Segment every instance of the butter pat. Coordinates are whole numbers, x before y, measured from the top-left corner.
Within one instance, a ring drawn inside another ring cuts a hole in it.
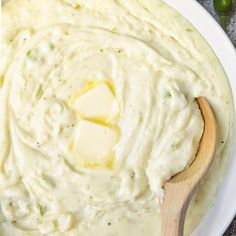
[[[75,108],[81,116],[90,119],[107,120],[115,118],[118,115],[119,111],[119,106],[111,90],[105,82],[102,82],[97,85],[76,99],[75,104]]]
[[[81,120],[76,128],[71,148],[73,155],[77,162],[83,166],[91,167],[102,166],[106,165],[107,163],[111,162],[111,153],[113,148],[117,141],[118,137],[116,130],[107,126],[85,120]]]

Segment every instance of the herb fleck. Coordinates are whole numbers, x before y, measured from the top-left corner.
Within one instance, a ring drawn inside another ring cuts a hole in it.
[[[33,61],[36,61],[37,59],[38,53],[38,49],[32,49],[26,52],[28,53],[26,54],[29,59]]]
[[[171,93],[169,92],[171,91],[167,91],[165,95],[167,97],[172,97]]]
[[[74,9],[79,10],[81,9],[81,5],[77,4],[76,4],[74,8]]]
[[[174,41],[176,41],[176,39],[172,36],[169,37]]]
[[[133,180],[135,177],[135,172],[132,172],[131,177]]]
[[[187,28],[186,31],[188,32],[192,32],[193,30],[194,29]]]
[[[171,145],[172,150],[173,149],[177,149],[181,146],[181,142],[178,142]]]
[[[52,51],[55,47],[51,42],[49,45],[49,47]]]
[[[41,216],[45,215],[46,211],[46,206],[43,206],[39,204],[38,207],[39,207],[39,211]]]
[[[0,80],[0,89],[2,87],[3,83],[3,77],[1,75]]]
[[[42,177],[44,181],[52,187],[54,188],[56,185],[55,181],[54,181],[53,177],[50,176],[44,173],[42,173]],[[45,209],[46,211],[46,207],[44,207]]]
[[[41,98],[43,93],[43,88],[42,84],[40,84],[37,90],[36,94],[36,98]]]

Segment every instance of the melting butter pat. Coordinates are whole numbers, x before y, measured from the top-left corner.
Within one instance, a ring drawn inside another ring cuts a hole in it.
[[[102,83],[99,83],[94,87],[82,95],[78,97],[74,103],[75,104],[75,108],[81,116],[90,119],[98,119],[107,120],[115,118],[118,115],[119,111],[119,106],[111,90],[108,85],[104,82],[100,82]]]
[[[96,123],[84,120],[81,120],[76,128],[71,148],[72,153],[77,162],[81,165],[87,167],[107,166],[112,162],[111,155],[113,148],[117,141],[118,135],[115,129]]]

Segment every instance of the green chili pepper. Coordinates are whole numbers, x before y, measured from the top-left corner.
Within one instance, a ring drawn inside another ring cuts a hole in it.
[[[233,8],[233,0],[214,0],[214,8],[218,15],[219,15],[221,24],[224,30],[226,30],[228,19],[231,12]]]

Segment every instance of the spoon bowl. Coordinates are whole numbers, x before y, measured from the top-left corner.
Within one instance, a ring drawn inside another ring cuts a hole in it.
[[[164,186],[165,194],[163,202],[161,206],[162,235],[163,236],[182,236],[184,227],[184,221],[187,209],[190,201],[200,181],[205,174],[209,168],[214,156],[216,146],[217,138],[217,127],[215,118],[210,106],[207,101],[204,97],[200,97],[196,99],[196,101],[201,111],[204,122],[204,129],[199,146],[198,151],[192,163],[188,168],[172,177]]]

